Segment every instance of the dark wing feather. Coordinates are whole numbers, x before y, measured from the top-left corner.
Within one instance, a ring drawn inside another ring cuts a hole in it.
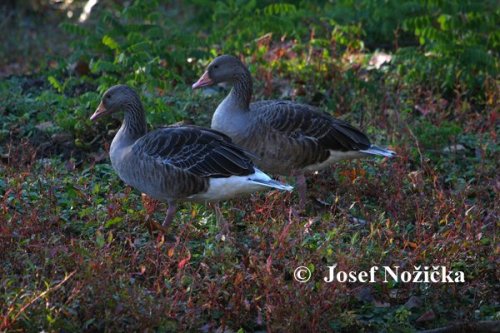
[[[172,126],[161,127],[164,128],[176,128],[191,129],[201,131],[203,132],[214,136],[221,140],[231,143],[232,143],[232,139],[230,137],[223,133],[219,131],[210,128],[198,126],[196,125],[170,125]]]
[[[370,147],[370,142],[366,135],[346,122],[334,118],[308,105],[285,101],[272,100],[268,101],[256,102],[251,104],[251,108],[260,122],[265,124],[278,131],[286,133],[290,136],[297,139],[307,137],[316,141],[325,149],[339,150],[342,151],[367,149]]]
[[[189,128],[194,130],[198,130],[203,132],[214,136],[221,140],[226,142],[237,149],[238,150],[242,152],[249,158],[254,160],[260,158],[253,153],[239,146],[235,146],[233,143],[232,139],[227,135],[219,131],[209,128],[199,126],[195,125],[171,125],[173,126],[162,127],[163,129],[166,128]]]
[[[224,177],[248,175],[254,173],[254,167],[251,159],[247,156],[243,150],[233,144],[227,136],[217,131],[195,126],[175,126],[173,127],[161,128],[151,132],[136,142],[133,148],[138,153],[149,156],[162,164],[174,167],[201,177]]]

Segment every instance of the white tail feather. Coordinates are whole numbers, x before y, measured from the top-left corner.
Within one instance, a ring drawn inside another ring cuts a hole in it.
[[[265,180],[253,179],[249,179],[254,183],[268,187],[275,188],[280,190],[289,191],[289,192],[293,190],[293,186],[288,185],[280,183],[271,179],[272,180]]]
[[[268,187],[275,188],[280,190],[291,191],[293,190],[293,187],[289,185],[281,183],[272,179],[266,174],[260,170],[256,168],[255,169],[255,173],[250,177],[249,178],[250,181],[256,184]]]
[[[373,145],[371,145],[369,149],[365,150],[360,150],[361,152],[373,155],[376,155],[388,157],[392,157],[396,156],[396,153],[393,151],[375,146]]]

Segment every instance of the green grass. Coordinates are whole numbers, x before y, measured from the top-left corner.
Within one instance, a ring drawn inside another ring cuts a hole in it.
[[[315,105],[362,128],[376,144],[397,150],[395,159],[367,159],[341,163],[308,178],[309,200],[306,211],[297,216],[298,196],[294,193],[266,192],[221,203],[223,215],[231,225],[231,239],[219,240],[215,213],[209,205],[182,203],[169,235],[162,236],[150,230],[150,221],[163,221],[166,205],[141,199],[141,194],[121,182],[109,163],[106,152],[120,121],[112,118],[94,125],[89,120],[104,88],[123,81],[139,89],[152,128],[185,119],[208,127],[212,113],[227,91],[208,96],[189,88],[206,64],[221,47],[211,39],[194,46],[188,41],[202,31],[189,19],[203,14],[186,5],[175,19],[187,25],[185,40],[175,31],[164,37],[169,43],[169,50],[151,48],[149,56],[128,51],[121,59],[117,48],[129,49],[138,35],[115,35],[118,44],[102,40],[102,26],[117,26],[114,20],[94,18],[86,28],[90,37],[66,49],[71,59],[57,58],[57,65],[44,68],[34,74],[5,77],[0,84],[0,314],[0,331],[212,331],[225,329],[244,332],[264,331],[409,332],[467,322],[499,320],[497,265],[498,258],[499,166],[497,93],[493,76],[487,79],[479,91],[469,92],[458,81],[453,94],[440,89],[439,77],[429,76],[427,85],[411,72],[412,57],[396,57],[391,64],[375,71],[367,68],[371,51],[345,47],[334,50],[320,29],[315,40],[304,37],[306,13],[302,7],[279,16],[301,25],[294,31],[297,41],[272,37],[268,44],[247,43],[244,37],[263,27],[274,29],[267,17],[259,27],[246,27],[241,36],[229,36],[217,22],[218,38],[231,40],[225,47],[241,46],[255,78],[255,100],[283,96]],[[344,270],[367,270],[374,265],[400,266],[411,270],[414,266],[441,265],[465,272],[465,284],[373,283],[325,283],[322,278],[335,262]],[[66,69],[69,62],[82,58],[89,63],[91,74],[82,77]],[[309,283],[297,283],[293,277],[294,268],[305,265],[314,272]],[[158,18],[150,17],[168,34],[171,23],[160,19],[173,13],[166,6]],[[342,30],[347,42],[359,43],[353,27]],[[144,56],[150,65],[141,75],[132,71]],[[35,53],[25,62],[36,65],[45,62]],[[125,31],[138,19],[130,9]],[[155,44],[158,37],[153,31],[142,42]],[[219,7],[217,14],[223,16],[235,9]],[[422,50],[406,49],[422,60]],[[118,71],[106,69],[102,61],[108,61]]]

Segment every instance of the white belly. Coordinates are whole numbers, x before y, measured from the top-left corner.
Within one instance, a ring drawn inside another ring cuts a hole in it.
[[[268,175],[257,169],[255,169],[255,173],[247,176],[233,176],[225,178],[211,178],[209,181],[209,187],[206,192],[193,195],[187,198],[188,199],[198,201],[215,201],[227,199],[254,192],[265,189],[270,189],[275,188],[277,189],[291,191],[292,187],[287,185],[281,184],[271,179]]]
[[[359,158],[368,155],[358,151],[349,151],[345,152],[330,150],[330,155],[328,159],[320,163],[310,165],[304,168],[305,171],[318,171],[327,167],[334,163],[344,160],[351,159]]]
[[[199,201],[215,201],[228,199],[257,191],[266,187],[265,186],[252,182],[249,178],[249,176],[233,176],[226,178],[212,178],[209,182],[209,187],[207,191],[190,196],[188,199]]]

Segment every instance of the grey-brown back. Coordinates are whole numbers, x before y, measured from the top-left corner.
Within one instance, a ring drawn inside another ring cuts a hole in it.
[[[250,104],[253,122],[246,133],[233,137],[235,143],[249,149],[260,158],[255,160],[256,165],[265,171],[280,174],[288,174],[295,170],[299,170],[311,165],[320,163],[328,159],[330,155],[330,150],[347,151],[367,149],[370,145],[368,138],[361,132],[347,123],[325,114],[310,106],[287,101],[270,100]]]
[[[216,178],[247,175],[254,173],[254,167],[251,160],[244,151],[232,144],[229,138],[223,134],[216,131],[194,126],[182,126],[180,127],[165,127],[148,133],[134,143],[121,157],[119,161],[112,161],[114,167],[122,180],[141,191],[148,194],[157,199],[169,201],[186,198],[194,194],[207,191],[209,184],[209,178]]]

